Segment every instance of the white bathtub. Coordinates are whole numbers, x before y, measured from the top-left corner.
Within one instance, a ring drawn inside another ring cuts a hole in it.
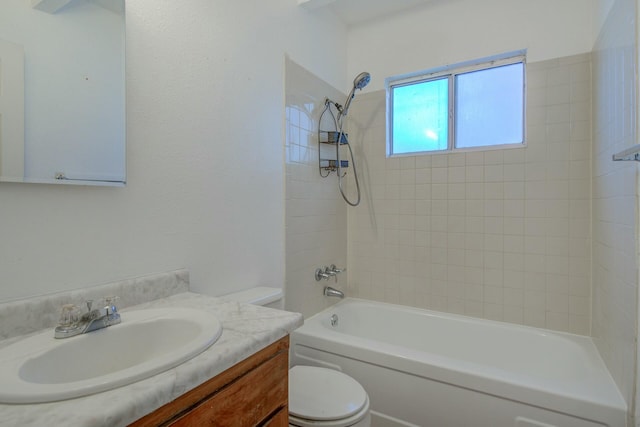
[[[590,338],[540,329],[376,302],[347,298],[334,306],[306,320],[304,325],[291,334],[292,363],[330,367],[344,372],[358,380],[370,395],[374,426],[491,427],[542,427],[625,426],[627,407]],[[333,314],[338,320],[334,327],[330,324]]]

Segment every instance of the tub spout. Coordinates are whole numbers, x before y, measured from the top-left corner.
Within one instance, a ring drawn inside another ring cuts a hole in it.
[[[324,296],[344,298],[344,296],[345,296],[343,292],[328,286],[324,288]]]

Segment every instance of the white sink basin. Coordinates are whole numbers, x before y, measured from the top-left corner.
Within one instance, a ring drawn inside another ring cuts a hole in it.
[[[0,403],[36,403],[63,400],[87,395],[119,387],[146,378],[174,367],[196,356],[214,343],[222,333],[222,325],[215,315],[201,310],[182,308],[164,308],[121,312],[122,323],[89,333],[65,339],[53,339],[53,328],[0,349]]]

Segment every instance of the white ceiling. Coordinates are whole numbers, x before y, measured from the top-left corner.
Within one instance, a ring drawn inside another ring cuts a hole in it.
[[[388,16],[394,13],[427,3],[434,0],[298,0],[299,5],[312,9],[323,7],[330,8],[346,25],[355,25],[367,21],[382,17]]]

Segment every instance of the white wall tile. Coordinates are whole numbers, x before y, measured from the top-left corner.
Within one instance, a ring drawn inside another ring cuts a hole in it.
[[[591,266],[578,260],[570,259],[570,270],[574,275],[588,269],[593,279],[593,304],[591,310],[591,332],[603,358],[629,406],[633,406],[635,366],[637,349],[636,332],[638,317],[637,291],[638,287],[638,231],[637,227],[638,165],[624,162],[611,162],[611,154],[636,143],[635,120],[637,109],[635,74],[637,69],[635,21],[628,18],[636,15],[636,2],[632,0],[616,0],[604,25],[594,48],[592,85],[593,101],[592,196],[593,257]],[[582,327],[577,324],[587,314],[586,295],[570,280],[569,287],[570,328],[578,330]],[[587,225],[582,217],[571,229],[571,238],[584,239]],[[572,193],[585,197],[587,181],[581,178],[572,187]],[[572,112],[572,118],[585,117],[587,108],[581,101]],[[586,128],[578,128],[575,135],[578,140],[586,139]],[[585,240],[577,240],[570,244],[579,254],[579,246]]]
[[[318,151],[317,132],[318,120],[323,108],[325,97],[341,99],[344,95],[292,61],[286,60],[286,95],[286,168],[285,239],[286,261],[285,308],[301,312],[308,317],[336,301],[321,295],[325,282],[315,282],[314,269],[335,263],[339,267],[347,265],[347,220],[346,205],[339,196],[335,174],[327,178],[320,178],[318,171]],[[346,291],[348,287],[348,275],[342,274],[335,286]],[[355,245],[364,253],[374,256],[375,252],[370,245]],[[363,291],[370,287],[371,277],[366,278],[366,267],[361,284]],[[361,241],[374,238],[363,230]]]
[[[579,309],[589,300],[590,276],[580,270],[589,266],[590,222],[590,118],[585,107],[591,102],[590,69],[590,54],[572,56],[565,61],[553,60],[528,65],[528,143],[525,148],[432,155],[387,159],[384,150],[366,151],[364,163],[383,165],[386,172],[371,169],[363,181],[365,187],[374,181],[388,189],[378,205],[365,202],[355,212],[349,209],[350,281],[369,295],[374,293],[359,260],[368,256],[356,249],[355,243],[364,240],[365,234],[386,247],[382,262],[395,268],[399,260],[396,240],[389,233],[399,226],[400,213],[412,207],[421,220],[406,230],[414,236],[413,240],[405,236],[404,245],[412,248],[413,263],[419,265],[420,275],[428,274],[432,280],[428,284],[416,279],[414,287],[402,294],[409,304],[428,301],[427,306],[483,317],[566,330],[589,330],[589,313]],[[362,141],[362,145],[384,144],[384,115],[362,119],[369,127],[349,129],[355,135],[374,127],[381,132],[380,138]],[[365,94],[354,99],[353,110],[359,109],[359,103],[384,102],[384,90]],[[401,298],[393,290],[394,284],[388,282],[386,295]],[[387,173],[395,168],[407,171],[407,175]],[[569,291],[575,298],[570,314]],[[403,273],[418,275],[416,269]],[[399,206],[393,213],[388,206]],[[423,234],[415,234],[419,227]]]

